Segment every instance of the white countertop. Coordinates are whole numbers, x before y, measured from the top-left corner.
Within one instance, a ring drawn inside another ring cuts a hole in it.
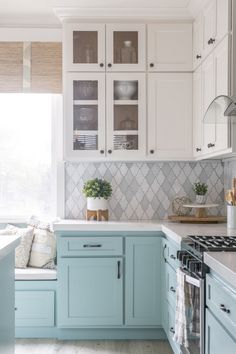
[[[236,288],[236,252],[209,252],[204,254],[204,262],[214,271],[220,276],[223,278],[234,287]]]
[[[0,238],[0,259],[4,258],[5,256],[11,252],[19,245],[20,241],[20,236],[10,235],[1,235]]]
[[[164,221],[119,221],[112,221],[104,222],[80,220],[61,220],[53,225],[55,231],[122,231],[120,232],[127,231],[136,232],[149,231],[162,231],[175,242],[180,243],[183,238],[189,235],[199,234],[210,235],[236,235],[236,230],[231,231],[227,230],[226,224],[184,224],[172,222]]]

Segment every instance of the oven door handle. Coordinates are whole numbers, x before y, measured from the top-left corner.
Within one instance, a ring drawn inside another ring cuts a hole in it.
[[[186,274],[185,277],[185,281],[190,284],[194,286],[197,286],[199,289],[201,286],[201,282],[200,280],[190,276],[191,275]]]

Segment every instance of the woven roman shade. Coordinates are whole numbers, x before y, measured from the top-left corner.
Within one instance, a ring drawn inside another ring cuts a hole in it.
[[[58,42],[31,42],[31,87],[30,91],[37,93],[62,93],[62,44]]]
[[[0,42],[0,93],[19,92],[44,93],[62,93],[62,44],[58,42]]]
[[[23,88],[23,42],[0,42],[0,93],[11,93],[22,92]]]

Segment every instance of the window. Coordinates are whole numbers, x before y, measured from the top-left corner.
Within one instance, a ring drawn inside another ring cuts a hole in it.
[[[42,216],[56,216],[56,165],[59,158],[58,139],[61,138],[60,131],[55,132],[55,127],[60,128],[62,112],[61,106],[62,96],[49,94],[0,94],[0,217],[28,217],[32,214]]]

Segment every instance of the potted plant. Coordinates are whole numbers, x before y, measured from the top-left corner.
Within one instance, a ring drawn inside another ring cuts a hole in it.
[[[108,208],[108,199],[111,195],[112,193],[112,189],[111,185],[108,181],[101,179],[96,178],[94,179],[88,180],[84,185],[83,189],[83,193],[87,199],[87,209],[90,210],[107,210]]]
[[[208,187],[205,183],[197,182],[193,184],[193,189],[196,195],[196,202],[199,204],[205,204],[206,202],[206,195],[208,188]]]

